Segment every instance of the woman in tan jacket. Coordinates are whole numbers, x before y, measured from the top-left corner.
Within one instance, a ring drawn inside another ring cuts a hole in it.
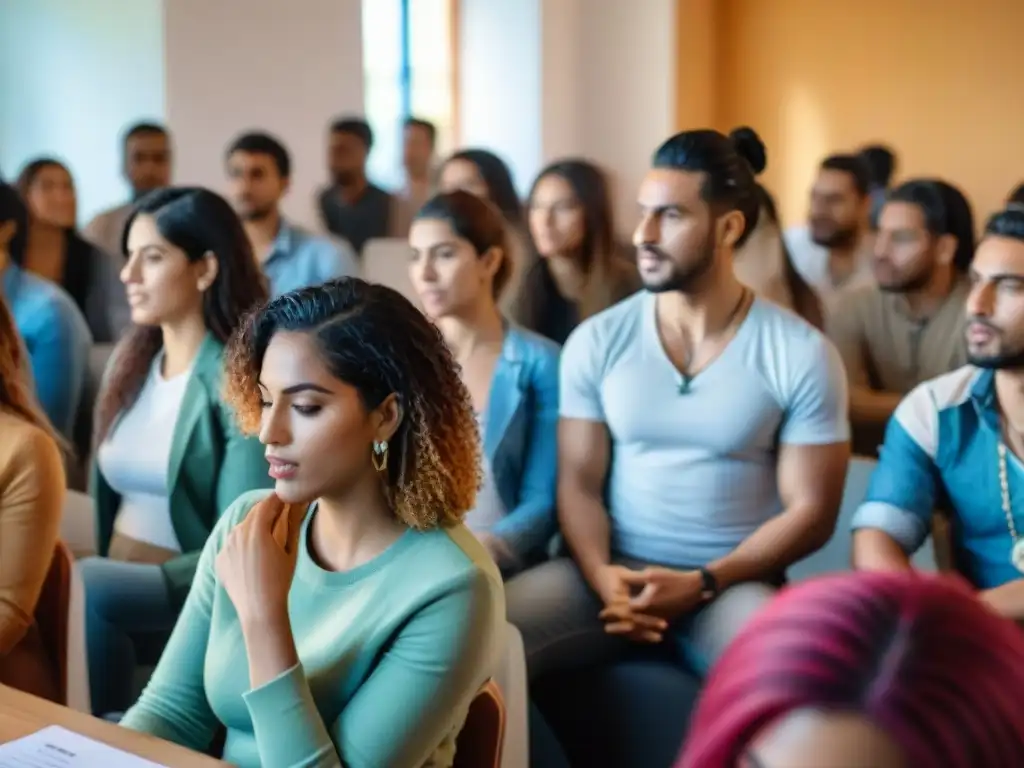
[[[65,493],[65,478],[60,448],[60,439],[34,401],[22,357],[22,347],[9,310],[0,297],[0,683],[55,701],[59,698],[57,660],[50,658],[35,622],[35,609],[56,545]]]

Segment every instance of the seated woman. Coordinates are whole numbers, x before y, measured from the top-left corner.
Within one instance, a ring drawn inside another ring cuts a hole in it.
[[[57,542],[65,493],[65,480],[60,448],[63,442],[35,403],[22,358],[22,347],[14,322],[4,301],[0,299],[0,467],[0,683],[54,701],[60,700],[56,660],[50,657],[34,619],[35,610]]]
[[[639,275],[632,259],[626,259],[616,246],[611,201],[605,174],[596,166],[584,160],[570,159],[556,162],[542,170],[533,185],[527,202],[530,244],[534,256],[515,303],[514,317],[525,326],[561,344],[581,321],[605,309],[640,289]]]
[[[123,288],[117,278],[122,263],[112,254],[106,253],[84,239],[76,231],[76,196],[73,179],[67,167],[53,158],[41,158],[28,163],[20,173],[16,186],[28,206],[29,222],[23,267],[63,287],[72,298],[85,317],[95,343],[110,343],[120,339],[130,325],[130,314]]]
[[[774,198],[763,185],[758,184],[757,188],[761,203],[757,224],[750,236],[734,253],[734,267],[737,277],[759,295],[792,311],[819,330],[824,330],[824,311],[821,301],[815,292],[795,268],[783,235]]]
[[[23,269],[28,228],[28,211],[14,187],[0,183],[0,296],[5,298],[27,352],[32,382],[35,388],[35,394],[49,421],[66,439],[72,437],[87,373],[88,355],[92,340],[86,321],[73,301],[62,288]]]
[[[502,317],[497,303],[511,271],[502,216],[492,204],[463,191],[435,195],[419,212],[409,233],[414,256],[409,268],[410,278],[428,316],[433,318],[459,365],[462,379],[470,393],[483,441],[483,483],[465,522],[481,540],[507,576],[542,559],[548,540],[555,534],[556,438],[558,411],[558,347],[553,342],[510,324]]]
[[[689,731],[692,735],[676,766],[680,768],[943,768],[1017,768],[1024,753],[1024,712],[1018,702],[1024,684],[1024,637],[1015,625],[991,612],[958,580],[904,573],[832,575],[791,588],[751,621],[713,668]]]
[[[529,267],[529,255],[523,217],[523,207],[516,190],[512,175],[506,163],[493,153],[482,149],[465,149],[452,154],[441,164],[438,175],[438,191],[444,193],[461,190],[491,202],[503,215],[506,222],[509,254],[512,266],[508,286],[502,305],[503,311],[511,311],[519,295],[522,279]]]
[[[475,694],[492,673],[503,646],[505,612],[500,575],[483,547],[459,521],[474,504],[481,450],[469,396],[452,355],[431,323],[396,291],[356,279],[344,279],[286,294],[255,313],[229,346],[227,392],[243,427],[264,442],[276,482],[274,496],[261,491],[242,496],[221,521],[205,548],[187,605],[149,686],[121,724],[203,751],[221,726],[228,728],[223,759],[237,766],[337,766],[373,768],[452,765],[455,738]]]
[[[157,655],[175,622],[189,590],[200,552],[220,515],[243,492],[272,484],[259,441],[240,434],[220,396],[223,346],[245,313],[266,299],[266,289],[240,221],[224,199],[202,188],[167,188],[142,197],[125,230],[124,249],[127,260],[122,274],[136,325],[113,354],[97,403],[95,440],[97,447],[91,486],[96,508],[98,556],[80,562],[86,595],[86,628],[93,711],[98,714],[125,710],[133,701],[133,678],[139,649],[155,645]]]

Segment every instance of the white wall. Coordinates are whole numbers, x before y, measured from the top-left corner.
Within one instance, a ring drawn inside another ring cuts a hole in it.
[[[630,233],[635,223],[635,193],[654,149],[674,131],[676,111],[676,0],[516,0],[462,0],[460,24],[461,144],[491,147],[514,167],[518,188],[525,193],[537,172],[547,162],[565,156],[584,156],[602,165],[612,178],[618,230]]]
[[[78,189],[79,219],[83,223],[101,208],[122,202],[129,192],[121,177],[121,135],[126,125],[139,120],[162,120],[164,116],[164,57],[162,35],[162,0],[0,0],[0,168],[6,180],[13,180],[25,162],[41,155],[53,155],[69,164]]]
[[[543,160],[541,133],[541,3],[546,0],[459,0],[459,76],[460,144],[463,148],[474,147],[489,149],[503,158],[509,165],[518,188],[524,195]]]
[[[363,96],[360,0],[246,0],[244,4],[209,0],[168,0],[165,23],[167,118],[175,136],[177,182],[197,184],[224,191],[223,153],[227,144],[240,132],[258,128],[275,134],[289,148],[293,167],[292,189],[283,205],[286,215],[303,224],[319,226],[313,200],[318,187],[326,181],[326,125],[339,114],[362,114]]]
[[[586,12],[579,15],[582,63],[580,67],[579,94],[579,111],[582,128],[580,152],[597,160],[611,173],[618,228],[623,233],[631,232],[636,224],[636,192],[656,147],[676,130],[677,61],[676,40],[676,0],[585,0]]]

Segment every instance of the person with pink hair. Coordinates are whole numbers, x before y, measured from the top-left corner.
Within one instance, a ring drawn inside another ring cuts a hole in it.
[[[959,579],[908,573],[859,573],[825,577],[786,590],[747,625],[713,668],[693,719],[689,739],[674,768],[1018,768],[1024,764],[1024,709],[1018,700],[1024,687],[1024,637],[1017,626],[986,608]]]

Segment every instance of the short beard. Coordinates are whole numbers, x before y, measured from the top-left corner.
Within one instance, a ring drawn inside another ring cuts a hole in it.
[[[1015,371],[1024,370],[1024,349],[987,356],[976,356],[968,354],[967,362],[971,365],[981,368],[993,370],[1004,370]]]
[[[243,221],[250,222],[259,222],[264,221],[272,215],[274,211],[274,207],[268,207],[264,208],[251,208],[247,211],[241,214],[240,217]]]
[[[678,292],[686,294],[691,294],[695,292],[698,285],[714,264],[715,248],[711,235],[702,245],[699,259],[684,271],[677,267],[673,266],[673,272],[662,282],[654,284],[644,282],[644,288],[651,293]]]
[[[934,273],[934,264],[933,266],[924,268],[916,274],[896,283],[883,284],[879,282],[878,286],[881,291],[885,293],[901,294],[917,292],[923,289],[928,285],[932,278]]]
[[[819,246],[830,249],[852,247],[856,242],[860,232],[855,228],[837,230],[829,236],[822,238],[818,238],[814,236],[813,229],[811,232],[812,241]]]

